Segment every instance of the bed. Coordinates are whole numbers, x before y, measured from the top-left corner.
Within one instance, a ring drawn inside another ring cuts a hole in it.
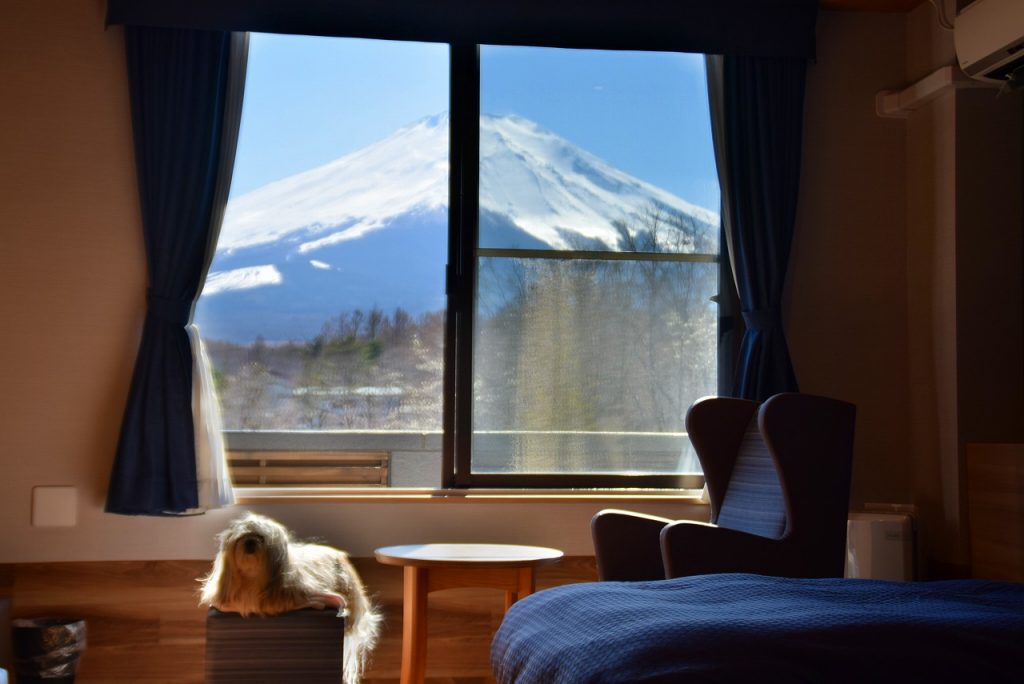
[[[907,583],[870,580],[820,579],[789,579],[746,574],[721,574],[645,582],[605,582],[568,585],[533,594],[511,607],[492,643],[491,661],[497,681],[502,684],[705,682],[816,682],[945,681],[1024,682],[1024,584],[967,580]]]

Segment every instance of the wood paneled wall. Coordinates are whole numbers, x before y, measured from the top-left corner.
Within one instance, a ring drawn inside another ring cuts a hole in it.
[[[972,577],[997,580],[1024,582],[1024,444],[979,444],[967,444],[968,495]]]
[[[59,615],[86,618],[89,643],[80,664],[77,681],[83,684],[141,684],[203,682],[205,610],[197,606],[197,579],[211,567],[209,561],[84,562],[0,565],[0,594],[12,597],[12,617]],[[502,618],[503,592],[462,588],[430,594],[428,682],[490,682],[489,643]],[[384,566],[371,559],[354,559],[358,570],[386,616],[384,631],[366,680],[372,682],[397,682],[400,671],[402,578],[401,568]],[[569,583],[597,579],[593,558],[571,557],[538,570],[538,589]]]

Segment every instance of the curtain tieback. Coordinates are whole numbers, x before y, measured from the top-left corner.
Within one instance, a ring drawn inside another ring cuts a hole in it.
[[[191,314],[192,301],[183,301],[157,295],[150,290],[147,294],[147,303],[148,313],[158,319],[171,325],[183,328],[188,325]]]
[[[775,308],[768,308],[742,313],[744,321],[748,330],[768,330],[774,328],[781,327],[781,317],[779,309]]]

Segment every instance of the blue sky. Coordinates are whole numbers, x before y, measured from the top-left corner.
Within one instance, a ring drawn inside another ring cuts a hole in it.
[[[481,56],[481,109],[489,114],[516,114],[529,118],[621,169],[696,204],[718,211],[719,197],[714,168],[702,57],[693,55],[496,47],[484,46]],[[242,123],[231,194],[240,195],[270,182],[320,165],[372,143],[417,120],[448,109],[448,45],[260,34],[252,34]]]

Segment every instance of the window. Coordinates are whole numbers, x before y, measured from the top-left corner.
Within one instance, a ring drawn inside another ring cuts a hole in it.
[[[235,483],[274,485],[439,485],[448,216],[448,45],[253,34],[232,188],[215,256],[195,316],[213,364]]]
[[[213,363],[235,469],[255,485],[355,484],[574,487],[699,485],[699,468],[681,424],[687,407],[698,397],[715,393],[719,266],[718,196],[702,58],[696,55],[406,43],[254,35],[234,182],[218,249],[196,315]]]

